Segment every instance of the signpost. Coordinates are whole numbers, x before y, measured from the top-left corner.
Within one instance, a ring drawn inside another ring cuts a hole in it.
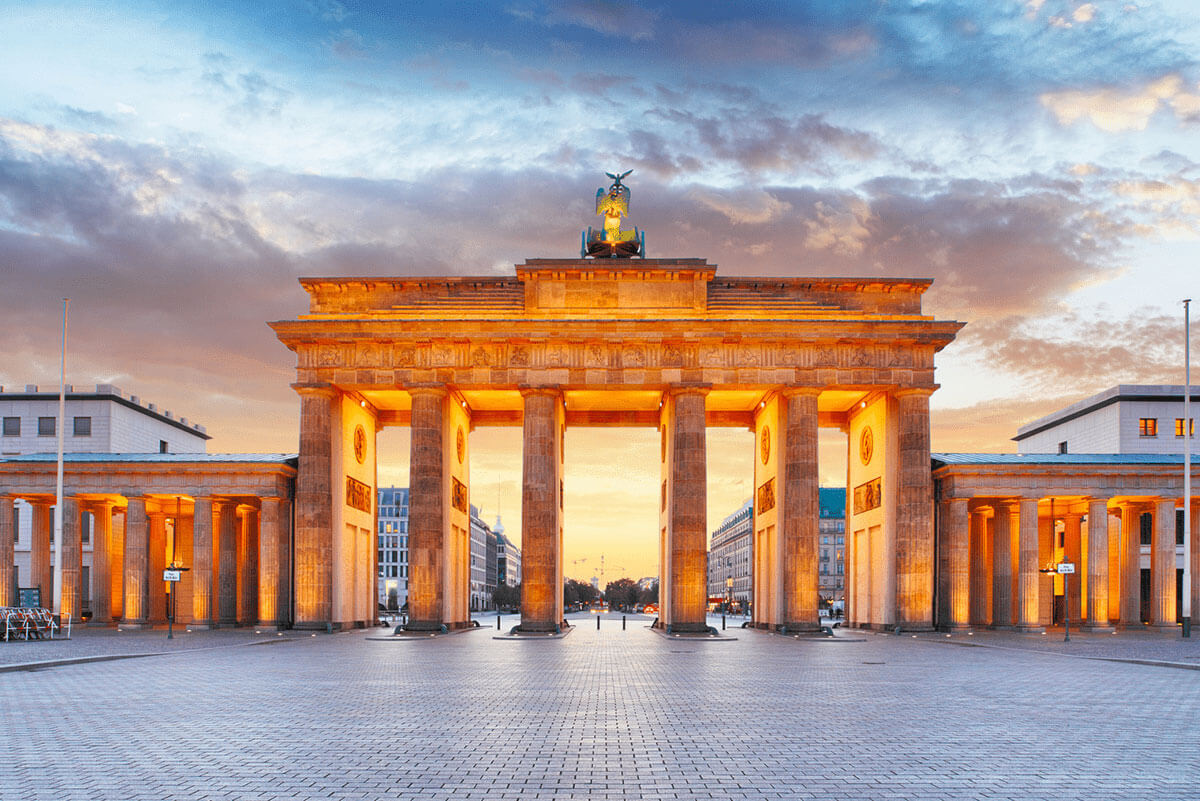
[[[1061,562],[1056,565],[1057,573],[1063,577],[1064,585],[1064,630],[1065,632],[1064,641],[1069,643],[1070,603],[1069,576],[1075,572],[1075,564],[1070,562]]]
[[[168,639],[173,639],[173,624],[176,608],[176,594],[174,590],[174,584],[180,581],[182,577],[182,573],[190,569],[177,565],[173,565],[163,570],[163,581],[168,583]]]

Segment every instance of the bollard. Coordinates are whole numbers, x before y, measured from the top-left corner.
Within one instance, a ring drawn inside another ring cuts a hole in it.
[[[596,620],[597,627],[597,631],[601,630],[600,629],[600,617],[598,614]]]
[[[500,629],[501,631],[501,615],[499,611],[498,611],[497,615],[497,619],[496,623],[498,632]]]
[[[722,628],[723,632],[726,628],[726,616],[723,612],[722,617]]]
[[[626,630],[626,616],[622,614],[622,631]]]

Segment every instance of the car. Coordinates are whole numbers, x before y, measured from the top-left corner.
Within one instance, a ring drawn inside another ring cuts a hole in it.
[[[643,613],[648,614],[658,614],[659,610],[658,605],[654,604],[647,604],[642,609]]]

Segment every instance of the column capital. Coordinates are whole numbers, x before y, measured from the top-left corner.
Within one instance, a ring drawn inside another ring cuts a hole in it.
[[[795,396],[819,396],[824,388],[815,386],[789,385],[784,385],[777,390],[780,395],[785,398],[789,398]]]
[[[664,395],[676,396],[694,394],[705,396],[711,391],[711,384],[707,383],[701,384],[674,384],[668,385],[664,391]]]
[[[403,388],[411,395],[435,396],[440,398],[449,396],[449,390],[444,384],[431,383],[427,384],[417,384],[407,385]]]
[[[937,385],[930,387],[901,387],[893,389],[890,394],[897,398],[908,397],[917,397],[921,396],[929,398],[938,387]]]
[[[325,396],[331,398],[336,395],[337,390],[334,386],[327,384],[309,384],[293,383],[291,386],[299,395],[304,396],[308,395],[313,396]]]
[[[523,398],[534,396],[547,396],[557,398],[561,398],[563,393],[559,386],[544,386],[522,385],[517,388]]]

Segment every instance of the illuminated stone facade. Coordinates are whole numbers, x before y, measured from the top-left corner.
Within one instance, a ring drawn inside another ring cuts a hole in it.
[[[846,431],[852,455],[851,479],[874,501],[851,510],[847,531],[857,532],[865,550],[851,579],[869,584],[869,603],[851,614],[858,625],[931,627],[934,577],[928,403],[934,384],[934,354],[953,339],[961,324],[923,316],[920,301],[928,280],[832,278],[717,278],[715,267],[700,259],[536,260],[518,266],[513,277],[312,278],[300,281],[310,295],[309,313],[271,326],[297,357],[296,389],[302,397],[301,440],[296,502],[297,625],[340,626],[360,619],[349,604],[351,571],[328,569],[376,553],[375,544],[358,539],[377,530],[348,503],[349,478],[374,488],[376,430],[389,425],[412,426],[410,521],[410,605],[414,629],[468,626],[467,519],[469,432],[480,424],[524,427],[522,628],[546,632],[561,626],[563,433],[566,426],[652,426],[661,430],[661,624],[676,632],[704,630],[706,593],[705,430],[707,426],[740,426],[755,432],[755,624],[765,628],[812,629],[818,625],[817,430],[824,425]],[[863,460],[862,437],[876,443]]]
[[[175,621],[193,628],[240,625],[284,626],[291,620],[291,507],[296,467],[295,456],[259,454],[76,454],[64,458],[63,583],[61,613],[78,621],[81,613],[81,525],[84,516],[90,516],[93,541],[91,623],[104,626],[119,621],[121,628],[140,628],[167,622],[169,586],[162,580],[164,568],[173,563],[188,568],[175,586]],[[0,459],[0,606],[14,605],[12,520],[15,501],[31,503],[34,513],[32,556],[34,568],[26,586],[40,587],[43,607],[51,604],[50,510],[56,496],[56,459],[52,453]]]
[[[1181,608],[1179,593],[1184,560],[1190,558],[1194,576],[1200,567],[1200,549],[1194,537],[1190,556],[1183,551],[1183,455],[1119,454],[933,454],[933,478],[937,488],[938,574],[937,618],[941,628],[951,629],[982,625],[1035,633],[1065,618],[1096,632],[1147,625],[1173,631]],[[1060,562],[1071,562],[1077,570],[1065,587],[1062,576],[1045,571]],[[1200,528],[1200,504],[1194,499],[1190,513],[1193,533]],[[1192,586],[1192,609],[1200,608],[1200,588]],[[1200,470],[1194,468],[1192,482],[1195,487]]]

